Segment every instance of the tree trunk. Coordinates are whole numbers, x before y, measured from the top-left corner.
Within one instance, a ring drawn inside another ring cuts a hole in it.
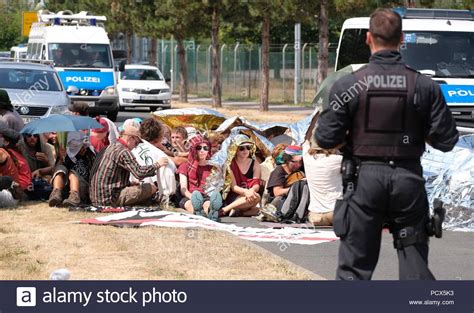
[[[267,12],[263,17],[262,34],[262,84],[260,102],[260,111],[268,111],[269,93],[269,48],[270,26],[270,19]]]
[[[149,64],[153,66],[157,66],[157,49],[156,51],[157,43],[157,39],[154,37],[151,38]]]
[[[187,84],[187,70],[186,65],[185,50],[183,42],[183,38],[178,34],[176,35],[177,43],[177,51],[179,63],[179,75],[180,79],[179,90],[179,101],[182,102],[186,103],[188,102],[187,95],[188,91]]]
[[[213,107],[219,108],[223,106],[221,100],[222,94],[220,76],[220,67],[219,44],[219,39],[218,37],[220,24],[220,20],[218,7],[214,7],[212,14],[212,30],[211,34],[212,40],[212,89]]]
[[[328,0],[321,0],[320,10],[319,25],[319,41],[318,62],[317,79],[316,90],[318,90],[321,85],[323,81],[327,76],[328,70],[328,44],[329,46],[328,39]]]
[[[132,33],[130,32],[126,32],[127,51],[127,62],[128,64],[132,63]]]

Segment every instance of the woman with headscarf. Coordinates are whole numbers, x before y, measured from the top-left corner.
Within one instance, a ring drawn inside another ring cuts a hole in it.
[[[228,151],[228,158],[226,164],[226,173],[224,189],[223,193],[226,200],[225,202],[226,206],[222,209],[224,215],[235,216],[243,215],[244,216],[250,216],[257,215],[259,211],[257,207],[261,198],[259,192],[262,183],[260,178],[261,174],[260,164],[255,160],[256,145],[247,135],[239,134],[233,139]]]
[[[59,152],[59,158],[52,178],[53,190],[50,195],[49,200],[49,206],[57,206],[61,204],[65,206],[77,206],[83,203],[89,203],[89,186],[90,170],[94,161],[95,155],[92,148],[89,145],[83,132],[69,132],[67,138],[67,149],[61,148]]]
[[[209,142],[201,136],[194,136],[190,142],[191,146],[189,152],[188,161],[180,165],[177,172],[179,176],[181,194],[183,197],[179,203],[180,207],[196,215],[205,216],[214,221],[219,221],[219,210],[222,206],[222,197],[218,191],[214,191],[209,194],[205,192],[204,187],[213,167],[207,163],[212,154],[210,150],[211,146]]]

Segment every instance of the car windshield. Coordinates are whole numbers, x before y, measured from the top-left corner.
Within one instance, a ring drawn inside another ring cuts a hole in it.
[[[0,88],[11,89],[21,89],[35,91],[63,91],[55,72],[51,71],[10,68],[0,68]]]
[[[474,33],[470,32],[424,32],[405,32],[405,41],[400,48],[401,53],[406,63],[415,69],[423,72],[431,72],[434,77],[474,77]]]
[[[125,69],[125,71],[121,73],[121,79],[124,80],[160,80],[160,81],[164,80],[164,78],[160,71],[153,69]]]
[[[70,67],[100,68],[112,68],[112,63],[109,44],[91,44],[69,43],[50,43],[48,47],[49,51],[49,59],[53,61],[55,67]]]

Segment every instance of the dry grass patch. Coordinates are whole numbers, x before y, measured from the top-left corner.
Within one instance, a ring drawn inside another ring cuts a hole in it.
[[[196,104],[192,103],[184,103],[173,101],[172,107],[176,109],[191,108],[207,108],[215,110],[219,112],[227,117],[237,116],[241,116],[246,118],[249,120],[256,122],[270,123],[279,122],[291,123],[299,121],[307,117],[308,114],[300,112],[287,112],[275,111],[261,112],[255,109],[246,109],[238,107],[213,108],[211,104],[203,103]]]
[[[2,245],[0,252],[0,280],[21,280],[48,279],[49,273],[58,268],[68,268],[72,273],[72,279],[109,279],[118,280],[202,279],[315,279],[311,274],[278,257],[256,248],[232,235],[225,233],[201,230],[171,229],[154,227],[126,228],[86,225],[73,223],[81,219],[98,216],[100,214],[85,212],[69,212],[65,209],[51,208],[42,203],[20,207],[14,210],[0,210],[0,241]]]

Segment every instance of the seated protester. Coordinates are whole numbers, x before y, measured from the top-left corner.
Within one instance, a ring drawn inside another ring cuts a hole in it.
[[[218,191],[214,191],[210,194],[206,194],[204,188],[207,177],[211,174],[212,166],[207,163],[210,158],[210,143],[201,136],[195,136],[190,142],[190,146],[188,161],[179,166],[178,171],[180,182],[180,190],[183,197],[180,202],[179,206],[196,215],[205,216],[214,221],[219,221],[219,210],[222,205],[222,197]]]
[[[0,121],[1,121],[7,124],[7,127],[13,129],[20,133],[24,126],[23,120],[16,110],[14,109],[7,91],[0,89]]]
[[[51,175],[52,169],[53,171],[55,165],[54,152],[54,147],[43,140],[39,134],[23,134],[23,138],[19,143],[19,147],[22,154],[28,163],[29,168],[32,172],[32,178],[41,177],[46,177],[47,175]]]
[[[4,145],[5,143],[5,139],[2,134],[1,136],[0,134],[0,141],[1,145],[0,150],[0,176],[2,176],[11,177],[13,181],[19,184],[19,172],[12,157],[10,155],[6,149]]]
[[[58,154],[58,150],[57,152],[58,147],[57,134],[56,132],[48,132],[42,134],[43,138],[44,141],[54,147],[53,153],[54,151],[53,157],[56,161]]]
[[[222,143],[224,142],[227,137],[225,135],[217,133],[211,133],[209,137],[209,140],[211,144],[211,153],[214,154],[218,152],[221,148]]]
[[[167,155],[178,167],[182,164],[186,162],[188,157],[188,153],[179,153],[179,151],[175,148],[172,145],[171,135],[171,131],[170,127],[165,124],[162,124],[164,129],[163,138],[161,143],[157,144],[157,147]]]
[[[181,126],[179,126],[174,128],[171,132],[171,143],[173,148],[174,156],[178,156],[187,158],[189,153],[188,154],[187,140],[188,136],[187,132],[185,128]]]
[[[13,129],[0,129],[0,138],[3,137],[4,144],[3,146],[10,156],[14,163],[18,171],[18,181],[16,181],[20,187],[22,191],[28,191],[32,189],[32,174],[30,169],[26,160],[18,149],[17,146],[18,141],[21,139],[21,135]]]
[[[61,204],[65,206],[77,206],[81,204],[89,203],[89,184],[90,172],[95,156],[95,154],[89,144],[85,142],[86,138],[83,132],[69,132],[67,138],[67,149],[61,148],[59,152],[59,156],[52,179],[53,188],[48,201],[50,207],[57,206]]]
[[[261,164],[262,171],[262,175],[261,179],[267,182],[271,173],[276,167],[278,165],[280,165],[284,163],[282,160],[282,155],[283,157],[284,149],[289,145],[283,144],[285,143],[280,143],[275,146],[273,150],[271,155],[266,158]]]
[[[175,176],[176,168],[175,164],[158,148],[158,144],[161,142],[163,134],[163,128],[161,123],[153,118],[148,118],[140,124],[140,134],[143,142],[139,144],[132,150],[132,152],[139,164],[143,166],[150,165],[160,161],[164,164],[164,159],[168,159],[168,165],[161,167],[156,175],[142,179],[141,182],[155,184],[158,188],[160,195],[169,196],[174,195],[176,191],[176,180]],[[131,176],[129,180],[133,183],[137,183],[140,182],[136,178]]]
[[[130,186],[130,174],[139,179],[155,175],[158,169],[168,164],[167,158],[160,159],[152,165],[142,166],[139,164],[131,152],[141,141],[139,130],[131,125],[127,125],[124,129],[118,141],[105,148],[105,151],[98,155],[94,163],[91,171],[92,175],[90,182],[90,196],[92,205],[97,206],[120,206],[145,205],[149,202],[158,189],[152,184],[146,183],[134,186]]]
[[[253,216],[258,214],[259,210],[257,207],[261,198],[259,192],[261,185],[260,175],[261,171],[260,165],[255,158],[256,147],[254,142],[246,135],[239,134],[233,139],[228,151],[228,159],[226,163],[226,173],[224,189],[225,201],[226,206],[222,208],[224,215],[235,216],[243,215],[244,216]],[[231,191],[227,194],[225,193]]]
[[[96,153],[98,153],[103,149],[109,146],[110,142],[108,138],[109,134],[109,126],[107,122],[104,118],[98,117],[97,118],[98,123],[103,127],[101,128],[91,129],[90,136],[90,142]]]
[[[332,226],[333,214],[336,200],[342,198],[343,190],[342,177],[340,171],[342,159],[342,155],[338,155],[335,150],[329,151],[318,148],[311,148],[308,140],[303,145],[303,159],[310,197],[308,220],[315,226]]]
[[[303,163],[302,156],[302,149],[298,146],[287,146],[282,155],[283,164],[277,166],[271,173],[267,184],[267,188],[269,193],[269,200],[277,209],[281,209],[283,203],[286,199],[290,190],[292,184],[297,181],[304,178],[304,173],[300,171]]]

